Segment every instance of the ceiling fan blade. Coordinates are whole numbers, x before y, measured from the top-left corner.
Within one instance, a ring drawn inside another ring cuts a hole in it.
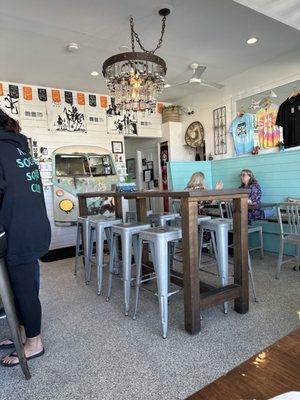
[[[169,84],[171,85],[164,88],[167,89],[168,89],[182,85],[190,83],[188,82],[190,81],[186,81],[182,82],[174,84]]]
[[[198,66],[195,71],[193,77],[197,77],[195,78],[199,79],[207,68],[206,66]]]
[[[218,89],[220,89],[224,87],[224,85],[218,83],[207,81],[205,81],[201,80],[200,85],[211,87]]]

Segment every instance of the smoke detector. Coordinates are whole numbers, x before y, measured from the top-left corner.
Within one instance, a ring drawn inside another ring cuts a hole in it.
[[[66,50],[72,53],[77,52],[79,49],[79,45],[77,43],[73,42],[71,43],[70,43],[66,46]]]

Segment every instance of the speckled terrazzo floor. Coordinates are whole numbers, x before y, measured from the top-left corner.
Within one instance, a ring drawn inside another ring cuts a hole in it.
[[[137,322],[123,316],[121,304],[122,298],[121,282],[114,280],[113,297],[109,303],[105,303],[105,296],[97,297],[95,287],[95,278],[89,287],[83,283],[82,272],[75,278],[72,273],[73,259],[42,265],[42,287],[41,296],[44,314],[43,331],[46,352],[45,356],[30,363],[32,379],[26,383],[19,368],[7,369],[0,367],[0,399],[24,399],[28,400],[61,399],[183,399],[297,327],[300,322],[296,312],[300,307],[300,274],[287,265],[280,280],[274,280],[276,257],[266,253],[264,261],[253,256],[253,266],[260,303],[253,303],[251,296],[250,312],[245,315],[240,315],[231,310],[226,317],[222,312],[222,306],[203,312],[203,328],[200,334],[191,337],[184,330],[183,321],[182,292],[172,299],[169,308],[169,335],[167,340],[161,339],[157,303],[149,293],[141,292],[140,316]],[[0,335],[4,336],[10,334],[3,319],[0,323]]]

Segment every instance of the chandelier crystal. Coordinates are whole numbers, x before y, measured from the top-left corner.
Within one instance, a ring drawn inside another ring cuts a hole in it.
[[[164,34],[166,17],[171,12],[167,7],[158,11],[162,18],[162,25],[161,36],[155,49],[151,51],[146,50],[141,43],[138,34],[134,31],[133,17],[130,18],[131,40],[132,51],[117,54],[109,58],[104,62],[102,71],[106,81],[108,90],[110,95],[115,98],[115,104],[118,109],[127,111],[131,110],[136,111],[146,111],[153,112],[156,107],[156,102],[158,97],[162,92],[164,88],[165,77],[167,69],[165,61],[161,58],[154,54],[157,49],[161,47]],[[135,39],[142,51],[138,52],[135,51]]]

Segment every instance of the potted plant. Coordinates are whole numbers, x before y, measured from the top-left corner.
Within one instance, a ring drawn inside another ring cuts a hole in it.
[[[169,122],[180,122],[180,116],[181,106],[177,105],[168,105],[170,106],[165,106],[163,107],[162,118],[162,123]]]

